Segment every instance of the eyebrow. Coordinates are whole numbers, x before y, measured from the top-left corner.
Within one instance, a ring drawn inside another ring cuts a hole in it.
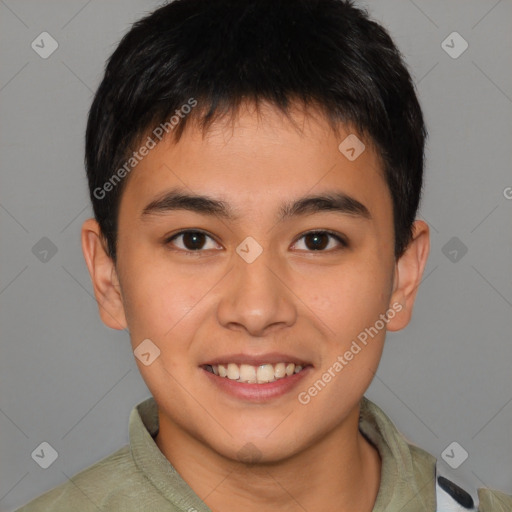
[[[280,206],[277,220],[282,221],[291,217],[312,214],[322,212],[335,212],[369,220],[373,219],[368,209],[364,204],[352,197],[342,192],[308,195]],[[205,215],[216,216],[228,220],[237,220],[236,211],[225,202],[214,198],[202,195],[192,195],[181,189],[173,189],[163,196],[152,201],[143,209],[141,217],[157,214],[163,214],[177,210],[186,210]]]

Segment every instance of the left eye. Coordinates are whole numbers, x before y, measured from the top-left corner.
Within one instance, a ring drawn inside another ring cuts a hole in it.
[[[300,250],[315,251],[325,252],[329,250],[336,249],[336,247],[347,247],[348,245],[344,239],[338,235],[325,231],[316,231],[303,234],[294,245],[294,247]],[[301,243],[304,247],[295,247]]]
[[[181,250],[192,251],[196,251],[212,249],[218,249],[220,246],[209,236],[205,233],[200,231],[183,231],[173,236],[166,241],[167,244],[172,244]]]

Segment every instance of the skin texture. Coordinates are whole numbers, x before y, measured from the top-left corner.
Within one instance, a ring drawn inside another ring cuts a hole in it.
[[[359,401],[370,384],[381,357],[386,329],[382,329],[306,406],[298,401],[298,393],[305,391],[347,351],[359,333],[372,325],[396,303],[401,308],[387,324],[387,330],[400,330],[408,324],[429,250],[428,226],[420,220],[415,222],[413,240],[400,260],[395,261],[392,203],[378,157],[367,140],[365,152],[351,162],[337,148],[351,130],[343,126],[336,135],[321,116],[294,112],[295,125],[270,106],[257,113],[247,104],[231,123],[220,119],[205,134],[191,123],[178,143],[164,140],[143,159],[129,177],[121,201],[119,216],[118,259],[115,266],[106,253],[97,223],[89,218],[82,227],[82,245],[103,322],[113,329],[129,328],[133,349],[148,337],[160,350],[160,355],[149,367],[136,360],[143,378],[158,404],[160,427],[156,442],[169,461],[212,510],[270,510],[372,511],[380,483],[380,457],[358,430]],[[278,352],[311,364],[307,374],[290,393],[258,403],[231,397],[213,384],[201,365],[214,358],[231,354],[259,355]],[[372,218],[330,211],[292,216],[280,222],[277,214],[282,204],[305,196],[342,191],[365,205]],[[227,203],[238,217],[232,220],[185,210],[141,214],[145,206],[177,186],[189,194],[207,195]],[[167,240],[182,229],[199,229],[209,234],[201,251],[186,250],[183,237]],[[313,230],[331,230],[348,240],[347,248],[326,235],[324,249],[314,251],[304,234]],[[254,238],[264,251],[249,264],[235,250],[247,236]],[[242,461],[242,453],[252,461],[252,465]]]

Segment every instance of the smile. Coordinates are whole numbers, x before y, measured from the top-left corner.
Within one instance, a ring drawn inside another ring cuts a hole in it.
[[[205,370],[217,376],[225,378],[236,382],[254,384],[254,383],[261,384],[269,383],[289,377],[302,371],[304,366],[294,363],[280,362],[276,364],[263,364],[256,366],[245,364],[228,363],[224,364],[207,365],[203,366]]]

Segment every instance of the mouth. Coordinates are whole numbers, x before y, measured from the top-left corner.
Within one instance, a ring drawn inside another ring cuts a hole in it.
[[[244,363],[240,364],[232,362],[220,364],[206,364],[201,366],[204,370],[216,376],[240,383],[253,384],[267,384],[288,378],[303,371],[308,366],[298,362],[295,363],[291,362],[265,363],[257,365],[246,364]]]
[[[199,367],[209,383],[218,391],[237,400],[245,403],[264,404],[280,398],[286,399],[314,369],[313,364],[296,356],[289,354],[273,352],[264,354],[227,354],[203,362]]]

